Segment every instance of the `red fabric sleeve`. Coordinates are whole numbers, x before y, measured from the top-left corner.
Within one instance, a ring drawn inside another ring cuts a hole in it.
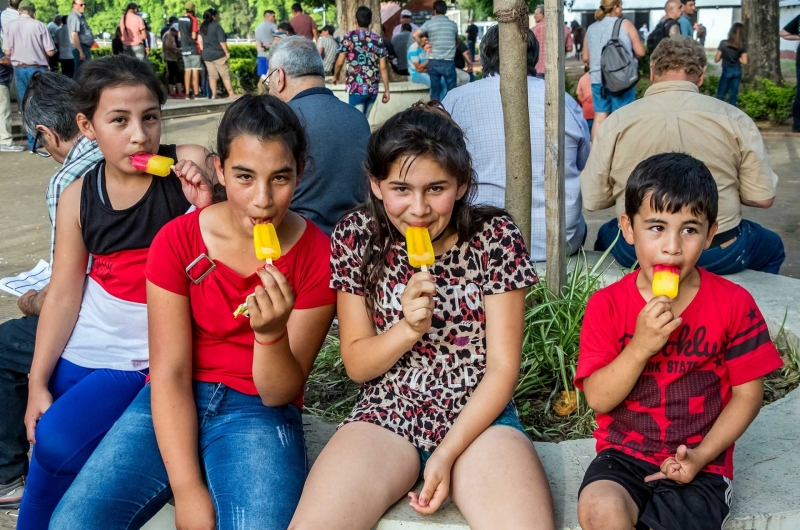
[[[190,281],[186,273],[184,264],[178,253],[185,245],[185,229],[186,221],[196,218],[199,212],[179,217],[166,224],[157,234],[150,247],[145,270],[145,276],[151,283],[176,294],[188,297]]]
[[[614,308],[609,295],[604,289],[594,294],[589,300],[583,321],[581,332],[579,358],[574,382],[578,389],[584,390],[583,380],[592,375],[595,371],[608,365],[618,356],[621,350],[618,338],[614,332]],[[621,314],[618,318],[625,318]]]
[[[783,366],[783,362],[772,341],[764,318],[749,292],[742,288],[737,288],[730,297],[729,306],[730,310],[728,330],[730,338],[725,351],[725,361],[729,374],[731,385],[740,385],[766,375]]]
[[[306,229],[309,233],[309,241],[303,256],[295,265],[302,267],[302,281],[298,283],[295,301],[295,309],[309,309],[332,304],[336,302],[336,291],[330,287],[331,276],[330,261],[331,252],[330,239],[317,227],[311,221],[307,221],[308,225]]]
[[[196,17],[195,16],[191,16],[192,24],[192,32],[197,33],[199,30],[198,21]]]

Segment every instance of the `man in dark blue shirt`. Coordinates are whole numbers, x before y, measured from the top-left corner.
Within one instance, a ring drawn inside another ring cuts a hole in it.
[[[268,92],[289,104],[300,118],[309,140],[309,160],[297,186],[290,208],[311,220],[330,236],[337,221],[366,198],[367,184],[363,166],[370,129],[366,117],[354,107],[342,102],[325,86],[323,61],[313,41],[297,36],[282,39],[272,47],[266,81]]]

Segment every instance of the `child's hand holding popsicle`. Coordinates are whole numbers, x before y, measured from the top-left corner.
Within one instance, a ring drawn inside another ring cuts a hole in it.
[[[281,254],[280,243],[273,223],[262,223],[254,225],[253,234],[254,248],[257,259],[266,261],[266,266],[271,268],[272,262],[280,258]],[[235,318],[240,315],[249,316],[249,303],[256,293],[249,295],[246,301],[237,308],[233,314]],[[274,270],[283,278],[283,276],[276,268]]]
[[[189,202],[199,209],[211,205],[213,201],[213,191],[212,186],[204,171],[196,164],[189,160],[180,160],[172,169],[181,181],[183,193]]]
[[[436,288],[433,276],[426,269],[435,262],[435,255],[427,228],[421,227],[409,227],[406,231],[406,244],[410,265],[415,268],[421,268],[421,272],[415,273],[408,282],[401,298],[401,303],[405,321],[420,337],[430,329],[434,307],[434,298],[436,294]]]
[[[677,297],[679,289],[680,273],[680,267],[661,265],[655,265],[653,269],[652,291],[654,296],[641,311],[638,317],[634,334],[630,344],[635,346],[636,350],[642,352],[646,359],[659,352],[671,335],[682,323],[682,319],[675,316],[672,310],[671,300]]]

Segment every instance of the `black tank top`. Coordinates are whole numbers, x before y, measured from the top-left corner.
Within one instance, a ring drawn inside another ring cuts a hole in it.
[[[89,253],[96,256],[100,256],[121,251],[148,248],[158,232],[166,223],[187,212],[191,205],[184,196],[180,179],[172,171],[168,177],[153,176],[150,186],[141,199],[131,207],[121,210],[113,210],[106,188],[105,169],[105,161],[101,160],[93,169],[84,176],[80,204],[80,217],[82,237]],[[177,160],[177,152],[176,145],[159,145],[158,154]]]

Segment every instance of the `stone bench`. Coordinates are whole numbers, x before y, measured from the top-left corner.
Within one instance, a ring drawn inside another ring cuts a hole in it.
[[[732,515],[726,530],[800,530],[800,445],[800,389],[782,399],[763,408],[756,419],[736,445],[734,490]],[[579,529],[577,518],[577,494],[586,468],[595,456],[594,439],[557,443],[534,443],[547,473],[554,500],[557,528],[561,530]],[[788,340],[796,346],[800,340],[800,280],[750,271],[726,277],[747,288],[759,305],[774,337],[784,320]],[[436,515],[425,517],[413,512],[404,497],[386,512],[373,530],[467,530],[468,526],[456,507],[448,500]],[[304,422],[310,461],[314,461],[335,431],[335,425],[306,416]],[[145,528],[149,530],[174,530],[174,508],[168,505]],[[615,281],[621,274],[620,269],[611,267],[605,274],[606,281]],[[589,263],[597,262],[600,253],[588,252]],[[537,271],[543,276],[545,264],[537,264]]]
[[[390,101],[386,104],[382,103],[383,86],[381,83],[378,98],[372,107],[368,116],[368,121],[371,127],[379,125],[392,116],[408,108],[413,104],[419,101],[429,101],[430,90],[427,85],[406,81],[404,82],[390,82]],[[333,91],[336,97],[347,104],[349,97],[345,85],[340,83],[336,85],[327,83],[326,87]]]

